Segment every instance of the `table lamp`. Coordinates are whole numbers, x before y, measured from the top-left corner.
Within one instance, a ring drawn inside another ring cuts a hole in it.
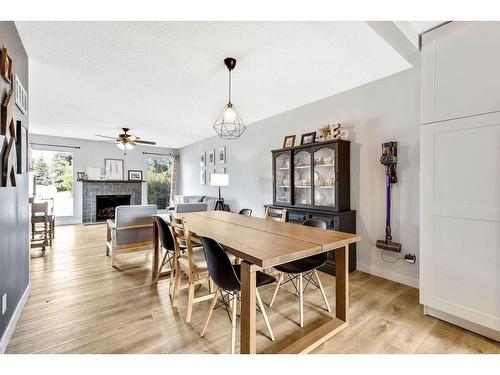
[[[218,200],[215,207],[215,210],[224,210],[224,201],[221,197],[221,187],[224,187],[229,186],[229,175],[224,173],[212,173],[210,179],[210,184],[211,186],[215,186],[219,188],[218,194]]]

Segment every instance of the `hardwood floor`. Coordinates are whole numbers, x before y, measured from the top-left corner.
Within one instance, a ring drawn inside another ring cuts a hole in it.
[[[195,305],[191,324],[184,324],[186,293],[181,291],[178,309],[172,309],[168,291],[168,278],[160,280],[156,288],[151,286],[150,253],[117,255],[118,269],[112,268],[110,258],[105,256],[105,225],[84,226],[58,226],[53,248],[44,256],[37,250],[32,251],[31,267],[32,293],[22,313],[6,353],[228,353],[230,346],[230,323],[225,311],[221,309],[215,310],[204,338],[199,336],[210,301]],[[418,290],[357,271],[350,275],[350,326],[313,351],[317,353],[500,353],[500,344],[422,313],[422,306],[418,304]],[[304,328],[298,327],[298,299],[287,285],[280,291],[272,308],[266,308],[277,342],[270,341],[261,314],[257,314],[257,351],[262,352],[279,349],[326,320],[322,297],[318,290],[307,288],[304,298]],[[322,282],[329,297],[334,291],[334,278],[320,272]],[[269,303],[274,289],[273,285],[259,289],[265,305]],[[204,285],[196,294],[207,292]]]

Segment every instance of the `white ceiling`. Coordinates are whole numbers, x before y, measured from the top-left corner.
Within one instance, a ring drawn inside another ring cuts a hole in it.
[[[121,127],[131,127],[131,133],[148,140],[155,140],[161,146],[178,148],[214,135],[212,125],[227,100],[227,71],[223,63],[225,57],[231,56],[239,60],[233,75],[233,101],[243,120],[248,124],[410,68],[409,64],[364,22],[15,22],[30,59],[30,131],[41,134],[90,139],[97,139],[95,133],[116,135]],[[313,127],[321,124],[306,124]]]

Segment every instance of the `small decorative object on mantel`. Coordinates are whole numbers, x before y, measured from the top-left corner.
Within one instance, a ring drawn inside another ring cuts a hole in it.
[[[316,133],[315,131],[313,132],[302,134],[301,139],[301,143],[299,144],[303,145],[307,144],[314,143],[316,139]]]
[[[289,148],[294,147],[295,143],[296,135],[287,135],[289,136],[285,136],[283,144],[283,148]]]
[[[77,172],[77,180],[82,181],[87,179],[85,172]]]
[[[226,163],[226,147],[222,147],[220,148],[219,148],[217,156],[217,164],[222,164]]]
[[[122,159],[105,159],[105,169],[106,179],[111,180],[123,180],[124,178],[124,160]]]
[[[341,128],[341,124],[339,123],[337,123],[332,125],[332,130],[333,139],[340,139]]]
[[[2,48],[1,59],[1,75],[4,79],[4,80],[10,84],[11,84],[12,80],[12,66],[13,64],[12,59],[8,53],[7,49],[4,45]]]
[[[28,113],[27,112],[28,102],[28,98],[27,93],[22,84],[17,74],[14,74],[14,84],[15,102],[20,111],[24,114]]]
[[[131,181],[142,181],[143,177],[142,172],[143,174],[142,170],[128,170],[128,180]]]
[[[206,165],[206,152],[204,151],[200,153],[200,168],[204,168]]]

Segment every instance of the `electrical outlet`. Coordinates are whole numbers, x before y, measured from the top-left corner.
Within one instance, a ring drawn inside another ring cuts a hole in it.
[[[6,311],[7,307],[7,293],[4,293],[2,299],[2,315],[4,315]]]

